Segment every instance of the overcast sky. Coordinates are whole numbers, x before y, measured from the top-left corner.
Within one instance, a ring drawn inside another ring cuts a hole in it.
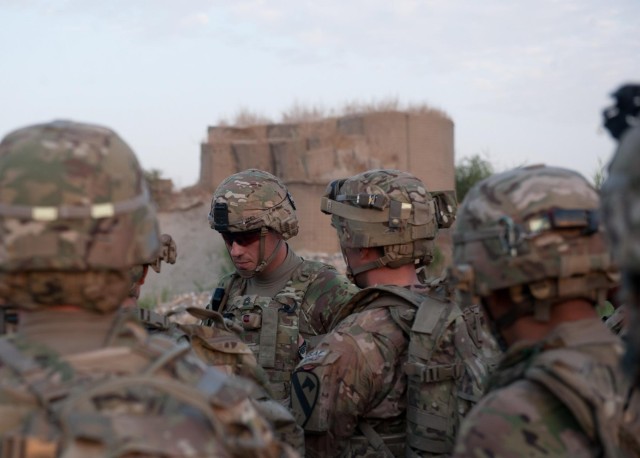
[[[160,169],[181,188],[196,183],[199,172],[200,148],[208,127],[225,118],[231,120],[242,107],[279,121],[281,113],[297,103],[332,110],[354,100],[366,102],[395,98],[406,104],[426,103],[447,112],[455,122],[456,159],[482,153],[500,169],[539,162],[574,168],[591,178],[600,161],[609,160],[615,144],[601,128],[601,109],[612,101],[607,95],[623,82],[640,81],[640,0],[232,0],[0,0],[0,135],[27,124],[62,118],[104,124],[116,130],[136,151],[144,167]]]

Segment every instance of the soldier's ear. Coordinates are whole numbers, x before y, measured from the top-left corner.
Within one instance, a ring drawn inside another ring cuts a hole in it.
[[[381,251],[380,247],[364,247],[356,249],[361,260],[366,261],[372,261],[376,260],[381,257],[384,253],[381,255]]]

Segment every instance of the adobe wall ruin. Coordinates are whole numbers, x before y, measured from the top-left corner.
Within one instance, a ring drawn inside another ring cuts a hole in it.
[[[249,168],[259,168],[280,177],[287,185],[296,203],[300,227],[300,234],[289,242],[297,250],[332,253],[340,250],[337,239],[327,216],[319,212],[319,202],[327,184],[333,179],[342,178],[373,168],[393,168],[409,171],[423,180],[429,190],[454,190],[454,125],[451,119],[436,110],[418,113],[393,112],[379,112],[341,117],[306,123],[261,125],[243,128],[221,126],[208,128],[208,140],[201,145],[201,166],[198,186],[212,193],[222,180],[233,173]]]

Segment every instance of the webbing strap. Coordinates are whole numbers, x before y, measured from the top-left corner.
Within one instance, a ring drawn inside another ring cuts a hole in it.
[[[275,368],[277,339],[278,317],[278,310],[271,307],[266,307],[262,309],[262,325],[260,331],[260,345],[258,363],[264,368]]]
[[[408,444],[412,447],[419,450],[435,454],[446,454],[451,452],[453,444],[449,443],[445,440],[443,441],[435,440],[417,436],[418,435],[409,434],[407,440]]]
[[[425,315],[429,317],[429,308],[434,306],[438,303],[434,301],[430,301],[422,304],[418,311],[412,330],[424,333],[429,336],[428,345],[419,345],[417,342],[411,341],[410,346],[409,353],[421,358],[428,363],[430,360],[435,349],[438,345],[445,327],[449,320],[454,304],[453,302],[447,302],[439,307],[438,313],[433,313],[439,318],[431,329],[431,321],[428,325],[424,322],[417,321],[420,319],[426,320]],[[427,332],[430,328],[432,332]]]
[[[404,365],[405,373],[410,376],[417,376],[421,382],[426,383],[438,382],[460,378],[464,372],[464,367],[462,363],[458,362],[453,364],[437,365],[432,365],[428,366],[420,363],[411,362]]]
[[[145,187],[144,192],[133,198],[115,203],[110,202],[81,206],[42,207],[21,205],[0,204],[0,215],[10,217],[26,219],[30,219],[38,221],[54,221],[60,219],[78,219],[89,218],[96,219],[110,217],[123,213],[130,213],[137,209],[149,205],[149,196]]]
[[[373,428],[370,424],[365,421],[361,421],[358,425],[359,428],[362,433],[367,439],[373,448],[377,451],[382,452],[385,456],[389,458],[393,458],[394,456],[382,438]]]
[[[407,406],[407,420],[418,425],[446,433],[448,429],[448,419],[437,415],[431,414],[414,406]]]

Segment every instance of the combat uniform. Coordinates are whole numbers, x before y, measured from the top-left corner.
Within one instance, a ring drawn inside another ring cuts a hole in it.
[[[364,309],[347,317],[300,363],[293,379],[294,413],[305,429],[307,456],[388,456],[405,456],[405,446],[420,446],[423,456],[443,454],[450,450],[459,421],[482,393],[482,377],[487,375],[462,313],[454,304],[445,300],[437,302],[444,307],[422,305],[427,291],[424,285],[416,285],[410,288],[388,286],[365,288],[353,300],[366,302]],[[434,340],[426,366],[408,360],[409,353],[418,351],[409,348],[409,336],[417,313],[422,321],[440,325],[428,336]],[[421,423],[422,431],[411,430],[407,438],[407,399],[414,428]],[[407,373],[423,382],[408,391]],[[464,361],[475,365],[473,371]],[[401,296],[410,300],[398,300]]]
[[[150,337],[123,313],[116,318],[84,312],[41,311],[30,316],[17,333],[0,340],[0,448],[3,456],[31,456],[27,451],[46,450],[42,457],[55,457],[62,451],[80,456],[104,456],[106,451],[164,456],[278,456],[295,453],[275,439],[270,425],[258,413],[247,397],[252,387],[241,379],[230,378],[214,369],[207,369],[194,358],[186,356],[189,346],[176,346],[169,340],[158,336]]]
[[[105,127],[62,121],[27,127],[8,134],[0,144],[0,236],[3,248],[0,252],[0,301],[20,311],[16,333],[0,338],[0,456],[14,457],[193,456],[296,456],[289,447],[274,438],[273,430],[249,398],[250,382],[228,376],[187,355],[191,348],[159,336],[150,336],[136,321],[131,310],[121,307],[132,285],[131,267],[148,264],[157,258],[160,240],[156,216],[142,171],[132,150],[116,133]]]
[[[618,366],[618,359],[622,353],[621,341],[597,318],[560,324],[543,342],[534,345],[523,343],[512,346],[491,378],[490,392],[469,414],[463,423],[459,441],[456,445],[454,457],[498,457],[519,456],[536,457],[563,456],[578,457],[627,456],[618,449],[618,428],[621,423],[622,406],[628,394],[628,384]]]
[[[270,390],[276,399],[288,400],[290,396],[290,374],[306,351],[312,348],[320,336],[328,332],[334,316],[359,289],[344,276],[338,274],[332,266],[316,261],[303,260],[290,249],[283,264],[267,275],[245,279],[234,273],[222,279],[219,285],[224,291],[222,315],[240,329],[240,337],[254,352],[260,365],[267,372],[270,382]]]
[[[252,270],[238,270],[220,281],[207,308],[220,312],[231,322],[231,327],[239,329],[241,338],[254,352],[259,364],[268,373],[271,394],[285,405],[289,405],[291,373],[307,349],[314,345],[314,338],[328,331],[327,324],[330,318],[357,290],[346,277],[337,273],[333,267],[323,263],[304,260],[293,252],[290,246],[286,245],[286,257],[277,265],[273,265],[274,255],[282,253],[283,244],[298,233],[298,223],[295,204],[284,183],[275,176],[262,170],[249,169],[230,176],[219,185],[214,193],[208,218],[211,227],[222,235],[229,250],[240,240],[240,245],[244,246],[241,237],[248,236],[259,239],[258,257]],[[266,238],[273,240],[275,233],[278,245],[266,254]],[[206,326],[211,321],[203,321]]]
[[[454,246],[452,274],[459,294],[466,301],[482,302],[490,320],[492,330],[506,353],[492,377],[489,394],[477,404],[462,423],[453,456],[470,457],[629,456],[621,446],[624,427],[624,409],[629,393],[629,384],[617,366],[622,347],[619,337],[613,334],[598,316],[597,309],[618,285],[619,275],[608,251],[600,224],[598,192],[588,180],[575,171],[541,164],[506,171],[484,179],[469,191],[459,209],[453,236]]]

